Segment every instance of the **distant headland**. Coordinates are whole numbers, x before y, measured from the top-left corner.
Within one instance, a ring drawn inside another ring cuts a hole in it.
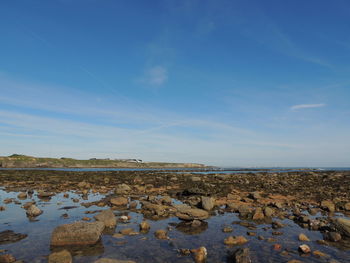
[[[19,154],[14,154],[9,156],[0,157],[0,167],[3,168],[208,168],[210,167],[203,164],[191,163],[181,163],[159,162],[144,162],[139,159],[113,159],[105,158],[107,159],[92,158],[85,160],[76,159],[63,157],[61,158],[37,157],[30,156]]]

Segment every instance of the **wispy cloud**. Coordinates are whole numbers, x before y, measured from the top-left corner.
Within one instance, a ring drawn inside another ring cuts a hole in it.
[[[300,105],[295,105],[290,108],[290,109],[295,111],[296,110],[304,109],[309,108],[317,108],[324,107],[327,105],[325,104],[298,104]]]
[[[145,77],[143,78],[143,82],[149,85],[154,86],[162,86],[168,79],[168,71],[166,68],[166,67],[158,65],[150,68],[146,71]]]

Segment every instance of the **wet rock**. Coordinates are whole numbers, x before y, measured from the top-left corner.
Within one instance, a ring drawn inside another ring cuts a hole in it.
[[[252,261],[250,257],[250,252],[249,248],[241,248],[237,250],[236,250],[232,256],[231,255],[232,260],[229,262],[236,263],[252,263]]]
[[[72,263],[72,257],[69,251],[65,250],[63,250],[59,252],[55,252],[50,254],[48,259],[48,263]]]
[[[156,230],[154,234],[157,239],[168,239],[167,232],[168,231],[162,230]]]
[[[0,211],[5,211],[7,209],[3,206],[0,206]]]
[[[327,257],[328,255],[318,250],[314,250],[316,251],[313,251],[313,255],[315,255],[317,257]]]
[[[89,183],[82,181],[84,182],[79,182],[77,186],[78,186],[78,187],[83,189],[84,188],[91,188],[91,185]]]
[[[128,202],[128,198],[124,197],[114,197],[116,198],[111,198],[110,201],[111,204],[115,206],[125,206],[127,205],[129,201]]]
[[[283,228],[285,225],[282,223],[278,221],[273,221],[272,224],[272,228],[275,229]]]
[[[135,231],[131,228],[125,228],[119,231],[119,232],[124,235],[131,235],[129,234]]]
[[[229,233],[233,231],[233,228],[231,227],[224,227],[222,230],[222,232],[227,233]]]
[[[115,189],[115,193],[118,194],[122,195],[127,194],[131,191],[131,187],[129,185],[125,184],[122,184],[118,185]]]
[[[54,193],[43,191],[39,191],[37,195],[39,198],[43,199],[52,197],[54,194]]]
[[[256,200],[261,198],[261,196],[259,192],[251,192],[248,197],[252,199]]]
[[[245,237],[241,236],[233,237],[235,236],[231,236],[227,237],[224,241],[224,244],[229,245],[241,245],[247,243],[248,241]]]
[[[327,232],[323,234],[324,239],[332,242],[337,242],[341,240],[342,238],[342,237],[339,233],[335,232]]]
[[[172,200],[170,196],[164,196],[159,200],[162,204],[171,205],[172,204]]]
[[[129,207],[129,209],[136,209],[137,207],[137,202],[133,201],[134,202],[130,202]]]
[[[333,223],[338,231],[343,235],[347,237],[350,237],[350,220],[348,219],[342,218],[338,218],[334,220],[333,219]]]
[[[26,199],[27,197],[27,193],[23,192],[19,193],[17,196],[17,198],[22,199]]]
[[[251,219],[256,220],[263,220],[265,216],[262,210],[262,208],[258,207],[257,209],[256,207],[255,213],[254,211],[253,218]]]
[[[301,235],[300,233],[298,237],[299,241],[310,241],[310,240],[305,234],[301,233]]]
[[[208,211],[212,210],[215,204],[215,200],[211,197],[202,196],[201,199],[201,205],[203,209]]]
[[[150,203],[150,202],[143,201],[142,204],[142,209],[151,214],[156,215],[162,217],[164,217],[168,215],[170,207],[162,205]]]
[[[105,227],[107,227],[111,228],[116,226],[117,222],[116,218],[112,210],[108,209],[103,211],[94,217],[96,220],[101,222],[104,223]]]
[[[139,227],[141,231],[146,232],[150,230],[150,226],[148,222],[146,221],[142,221],[139,226]]]
[[[193,256],[195,263],[205,263],[207,258],[207,249],[205,247],[201,247],[197,249],[191,249],[190,251],[193,255]]]
[[[208,223],[203,221],[198,220],[195,220],[191,221],[183,221],[177,224],[176,227],[177,230],[190,235],[199,234],[207,230],[208,226]]]
[[[299,246],[299,251],[300,251],[305,254],[312,252],[311,251],[311,250],[309,246],[305,244]]]
[[[274,214],[274,209],[269,207],[265,207],[264,209],[264,213],[266,217],[272,217]]]
[[[253,212],[253,208],[248,205],[244,204],[242,206],[241,204],[238,208],[238,211],[241,217],[246,217],[244,218],[251,216],[252,212]]]
[[[208,218],[209,217],[209,213],[206,211],[201,209],[193,208],[192,208],[188,206],[178,206],[176,216],[181,219],[184,220],[195,220],[195,219],[199,220],[203,220]]]
[[[15,257],[13,255],[9,254],[3,254],[5,255],[0,255],[0,263],[12,263],[16,261]]]
[[[321,202],[321,208],[325,210],[330,212],[334,212],[335,210],[335,204],[331,201],[329,200],[325,200]]]
[[[54,246],[77,245],[88,245],[97,243],[100,238],[103,231],[105,227],[103,223],[98,221],[90,223],[84,222],[77,222],[70,224],[66,224],[56,227],[53,232],[51,236],[51,245]]]
[[[344,205],[344,209],[347,211],[350,211],[350,202],[349,202]]]
[[[0,232],[0,245],[11,243],[13,243],[21,240],[27,237],[27,235],[25,234],[16,233],[11,230],[8,230]]]
[[[27,216],[30,217],[35,217],[40,215],[44,212],[43,211],[39,209],[36,205],[32,204],[26,211]]]
[[[110,258],[103,258],[99,259],[93,262],[96,263],[136,263],[135,261],[127,260],[110,259],[108,259]]]

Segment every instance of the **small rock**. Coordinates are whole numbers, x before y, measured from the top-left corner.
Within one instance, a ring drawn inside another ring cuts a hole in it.
[[[330,212],[334,212],[335,210],[335,205],[332,201],[328,200],[325,200],[321,202],[321,208]]]
[[[48,263],[72,263],[72,257],[69,251],[65,250],[63,250],[59,252],[55,252],[49,255]]]
[[[19,199],[26,199],[27,198],[27,194],[24,192],[19,193],[17,196]]]
[[[222,230],[222,232],[227,233],[229,233],[233,231],[233,228],[231,227],[224,227]]]
[[[36,205],[32,204],[27,210],[26,213],[28,217],[35,217],[40,215],[44,212],[43,211],[39,209]]]
[[[205,247],[201,247],[197,249],[191,249],[190,252],[194,254],[193,255],[195,263],[204,263],[206,262],[207,254],[207,249]]]
[[[124,235],[128,235],[134,231],[132,228],[125,228],[119,231],[119,232]]]
[[[248,241],[245,237],[241,236],[236,237],[230,236],[228,237],[224,240],[224,244],[229,245],[241,245],[247,243]]]
[[[345,236],[350,237],[350,220],[348,219],[342,218],[338,218],[336,219],[335,219],[334,223],[337,229],[339,229],[340,233]]]
[[[259,207],[257,208],[256,209],[253,215],[253,220],[263,220],[264,218],[265,217],[263,212],[261,208]]]
[[[154,234],[157,239],[168,239],[167,232],[168,231],[162,230],[157,230]]]
[[[250,253],[249,248],[241,248],[234,252],[233,256],[233,262],[238,263],[251,263],[252,261],[250,257]]]
[[[128,203],[129,202],[127,198],[125,197],[114,197],[116,198],[111,198],[110,201],[111,204],[115,206],[126,206]]]
[[[300,241],[310,241],[310,239],[304,234],[303,233],[299,234],[299,238],[298,236],[299,240]]]
[[[3,206],[0,206],[0,211],[5,211],[7,209]]]
[[[274,212],[273,208],[267,207],[264,208],[264,213],[266,217],[272,217],[274,213]]]
[[[323,237],[325,238],[323,239],[333,242],[337,242],[341,240],[342,238],[342,237],[339,233],[335,232],[327,232],[325,233],[324,233]]]
[[[131,187],[125,184],[122,184],[118,185],[115,189],[115,193],[118,194],[122,195],[125,194],[129,193],[131,191]]]
[[[15,257],[13,255],[9,254],[3,254],[5,255],[0,255],[0,263],[12,263],[16,261]]]
[[[301,246],[300,244],[299,249],[301,252],[306,254],[311,252],[311,250],[309,246],[305,244],[302,245]]]
[[[112,211],[113,210],[108,209],[103,211],[94,217],[96,220],[101,222],[104,223],[105,227],[115,227],[117,223],[116,217]]]
[[[202,196],[201,198],[201,202],[202,208],[208,211],[212,210],[214,206],[215,202],[215,200],[211,197]]]
[[[318,250],[314,250],[316,251],[313,251],[313,255],[317,256],[318,257],[327,257],[328,255]]]
[[[135,261],[127,260],[110,259],[107,258],[103,258],[99,259],[93,262],[96,263],[136,263]]]
[[[149,223],[145,221],[142,221],[139,226],[141,231],[145,231],[143,232],[149,231],[150,227]]]

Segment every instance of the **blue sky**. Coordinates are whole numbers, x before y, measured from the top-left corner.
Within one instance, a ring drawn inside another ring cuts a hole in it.
[[[345,0],[324,1],[234,0],[211,1],[205,0],[114,1],[110,0],[63,0],[49,1],[41,0],[23,1],[13,0],[0,3],[0,155],[19,153],[42,156],[87,158],[96,157],[125,158],[140,158],[146,161],[198,162],[223,166],[350,166],[350,2]]]

